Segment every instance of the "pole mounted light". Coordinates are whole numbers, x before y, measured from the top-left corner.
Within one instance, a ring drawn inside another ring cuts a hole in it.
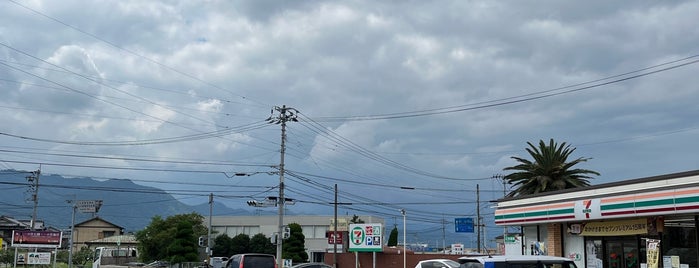
[[[406,268],[406,253],[407,249],[406,238],[406,213],[405,209],[400,209],[400,213],[402,214],[403,218],[403,243],[404,247],[403,252],[403,268]]]

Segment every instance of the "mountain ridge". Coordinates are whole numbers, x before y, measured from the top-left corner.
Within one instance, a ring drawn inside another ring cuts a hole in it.
[[[127,179],[113,179],[99,180],[88,177],[66,177],[54,174],[41,174],[39,186],[37,213],[37,221],[44,220],[45,226],[60,229],[66,229],[70,227],[72,219],[72,212],[70,200],[102,200],[103,205],[97,213],[75,213],[75,220],[76,224],[96,216],[124,228],[124,232],[134,232],[145,228],[155,216],[167,217],[173,215],[190,213],[194,212],[208,217],[210,211],[210,205],[206,203],[195,205],[188,205],[178,200],[164,190],[153,187],[141,185]],[[30,175],[30,171],[12,170],[0,170],[0,214],[20,219],[31,219],[33,212],[33,200],[29,182],[25,177]],[[231,208],[219,202],[214,201],[213,210],[218,215],[249,215],[253,212],[240,208]]]

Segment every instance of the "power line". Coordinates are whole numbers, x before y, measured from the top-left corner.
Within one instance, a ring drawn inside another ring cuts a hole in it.
[[[267,124],[260,122],[256,122],[234,128],[213,131],[188,135],[173,137],[143,140],[121,141],[73,141],[49,139],[40,138],[18,135],[2,132],[0,132],[0,135],[21,139],[44,142],[64,144],[77,145],[106,146],[122,146],[145,145],[180,142],[187,141],[192,141],[217,137],[222,137],[234,133],[238,133],[263,128],[268,126]]]
[[[97,100],[136,113],[167,123],[201,133],[199,130],[185,126],[184,125],[167,120],[151,115],[141,112],[120,104],[100,98],[92,94],[67,86],[32,73],[15,67],[0,61],[0,64],[9,68],[26,74],[31,76],[48,82],[54,84],[71,91]],[[0,42],[0,45],[29,57],[62,69],[80,76],[80,74],[72,72],[64,68],[34,56],[28,53],[8,45]],[[156,103],[134,95],[111,86],[105,85],[105,86],[137,98],[143,99],[156,105],[160,105]],[[173,110],[174,112],[191,117],[193,116],[190,115]],[[92,82],[101,83],[98,81],[94,81]]]
[[[45,184],[41,184],[41,187],[58,188],[76,190],[90,190],[97,191],[118,192],[122,192],[150,194],[167,194],[188,195],[203,196],[207,195],[211,191],[205,190],[193,190],[189,189],[183,190],[167,190],[170,192],[160,189],[156,190],[116,187],[89,186],[73,186],[65,185]],[[0,182],[0,184],[5,185],[27,185],[23,183],[12,182]],[[196,192],[198,193],[191,193]]]
[[[270,107],[263,103],[238,94],[207,81],[164,64],[160,62],[125,48],[98,36],[71,25],[32,8],[13,0],[8,0],[16,5],[28,10],[36,14],[55,22],[100,41],[120,50],[127,52],[127,53],[138,57],[181,75],[216,89],[241,98],[241,99],[256,103],[262,106]]]
[[[173,163],[190,162],[205,165],[211,164],[210,165],[250,166],[269,167],[274,165],[262,163],[241,162],[225,161],[205,159],[177,158],[179,157],[152,156],[128,154],[109,154],[113,157],[117,158],[118,160],[135,158],[158,162]],[[8,148],[0,150],[17,151],[22,150],[27,153],[40,155],[56,153],[57,154],[66,154],[83,156],[89,158],[95,154],[83,151],[67,150],[51,149],[13,146],[0,146],[0,148]],[[265,152],[264,154],[248,156],[247,158],[255,158],[264,155],[269,154],[274,152]]]
[[[124,94],[144,101],[152,105],[160,107],[190,118],[216,125],[216,123],[185,113],[165,107],[158,103],[136,95],[113,86],[102,83],[102,82],[79,73],[71,71],[65,68],[42,59],[28,53],[22,50],[13,47],[4,43],[0,42],[0,46],[3,46],[11,50],[36,60],[61,69],[74,75]],[[40,79],[60,86],[70,91],[93,98],[112,105],[153,118],[161,120],[163,122],[170,123],[182,127],[183,126],[173,122],[150,115],[146,114],[116,103],[95,96],[84,91],[78,90],[48,79],[43,77],[7,64],[3,62],[0,62],[3,65],[9,68],[13,69]]]
[[[399,207],[393,202],[383,202],[368,198],[358,195],[344,191],[340,191],[341,196],[349,201],[353,203],[353,209],[355,204],[376,204],[371,208],[378,207],[383,207],[387,210],[392,212],[397,210]],[[291,177],[298,179],[303,183],[309,185],[314,188],[323,191],[327,193],[331,190],[329,186],[323,185],[304,177],[293,174],[290,174]],[[316,200],[320,201],[320,203],[326,205],[330,205],[325,200],[317,198],[316,196],[311,196],[305,193],[306,192],[294,191],[298,193]],[[431,211],[411,210],[419,214],[432,216],[436,214]],[[461,214],[451,214],[457,216],[461,216]],[[382,212],[374,211],[377,213],[381,213]]]
[[[121,170],[144,171],[166,172],[187,173],[217,174],[221,174],[229,178],[235,177],[243,173],[237,172],[216,171],[210,170],[195,170],[173,169],[151,168],[122,167],[114,166],[107,166],[79,164],[75,164],[53,163],[49,162],[29,161],[21,161],[0,159],[1,162],[17,163],[22,164],[36,164],[50,166],[76,167],[81,168],[109,169]]]
[[[608,85],[626,81],[694,64],[699,61],[694,59],[699,57],[699,54],[680,59],[655,65],[626,73],[611,76],[600,79],[557,88],[522,95],[463,105],[421,110],[404,112],[368,115],[344,116],[327,116],[315,117],[316,121],[328,122],[341,121],[360,121],[377,120],[398,119],[436,115],[468,111],[507,105],[530,101],[576,92]],[[676,64],[671,66],[651,71],[647,71],[671,64]]]
[[[223,162],[215,162],[193,161],[182,161],[166,160],[152,159],[138,158],[126,157],[106,156],[84,155],[70,154],[48,153],[49,152],[44,153],[30,152],[14,150],[10,150],[0,149],[0,152],[12,153],[27,154],[34,154],[66,157],[95,159],[118,160],[144,162],[165,163],[180,164],[203,165],[226,166],[239,166],[262,167],[271,167],[271,164],[261,164],[245,163]]]
[[[149,121],[149,120],[125,118],[116,117],[105,115],[100,115],[73,113],[58,111],[50,111],[32,108],[20,107],[0,106],[7,109],[13,109],[35,111],[49,113],[69,114],[85,116],[105,118],[113,118],[127,120],[134,120]],[[203,113],[226,116],[226,117],[234,115],[226,112],[213,111],[179,106],[162,104],[156,105],[165,108],[168,110],[175,111],[174,109],[187,110]],[[30,86],[64,91],[69,92],[71,91],[62,88],[45,85],[23,82],[0,78],[0,81],[10,82],[26,86]],[[114,99],[124,101],[138,102],[152,104],[152,102],[112,96],[103,95],[102,98]],[[216,125],[215,122],[208,121],[201,119],[207,126]],[[159,121],[150,120],[150,121],[159,122]],[[218,126],[222,128],[226,126]]]
[[[393,184],[385,184],[366,182],[349,179],[342,179],[338,178],[319,175],[296,171],[290,170],[287,169],[287,172],[292,175],[300,176],[301,175],[314,177],[319,179],[323,179],[342,182],[352,184],[381,187],[388,188],[400,189],[404,189],[409,188],[409,190],[416,190],[435,191],[454,192],[458,192],[469,191],[469,190],[465,190],[441,188],[434,188],[412,187],[401,186]],[[463,179],[465,180],[472,181],[489,180],[493,178],[488,177],[487,178],[467,179]],[[476,191],[470,190],[471,191],[475,192]]]
[[[20,110],[52,114],[61,114],[74,116],[78,116],[92,118],[100,118],[118,120],[122,120],[144,122],[161,122],[156,120],[148,119],[143,119],[132,117],[122,117],[106,115],[88,114],[77,113],[52,110],[39,109],[35,108],[24,107],[10,106],[0,105],[0,108],[14,110]],[[210,124],[190,124],[182,123],[180,124],[195,127],[210,126]]]
[[[445,176],[417,169],[397,162],[382,156],[376,153],[366,149],[344,137],[323,126],[312,119],[301,114],[304,121],[306,122],[310,122],[310,124],[301,124],[311,130],[325,137],[343,147],[348,148],[352,151],[360,155],[385,165],[402,171],[436,179],[439,179],[453,181],[463,181],[463,179],[454,177]]]
[[[86,75],[88,74],[81,74],[95,79],[99,79],[105,81],[126,85],[136,86],[136,87],[155,90],[174,94],[185,95],[193,98],[197,98],[201,100],[216,100],[225,103],[245,104],[242,102],[238,102],[227,99],[223,99],[218,97],[199,95],[200,94],[194,95],[190,94],[189,92],[164,88],[140,84],[101,77]],[[13,61],[2,59],[0,61],[12,64],[28,67],[56,72],[65,73],[72,73],[64,70],[50,68]],[[39,85],[11,80],[4,79],[0,79],[0,80],[10,82],[27,85],[41,86],[45,87],[52,88],[47,86]],[[227,113],[218,113],[225,115],[232,115]]]

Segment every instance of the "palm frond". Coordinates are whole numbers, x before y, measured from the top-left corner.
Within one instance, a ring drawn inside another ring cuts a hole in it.
[[[585,158],[581,157],[568,162],[568,159],[576,149],[564,142],[559,144],[552,139],[550,139],[547,145],[543,140],[539,140],[538,147],[531,142],[527,142],[528,148],[524,148],[534,161],[523,158],[514,156],[510,157],[519,163],[513,166],[502,168],[506,171],[515,171],[503,177],[505,181],[513,185],[515,189],[508,196],[513,197],[539,193],[570,188],[585,187],[590,185],[589,179],[593,179],[593,175],[600,176],[598,172],[586,169],[578,169],[573,167],[583,162],[587,162],[590,158]]]

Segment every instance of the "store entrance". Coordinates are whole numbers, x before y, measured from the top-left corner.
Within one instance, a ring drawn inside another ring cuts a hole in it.
[[[620,236],[616,237],[590,237],[586,239],[586,266],[589,268],[640,268],[640,263],[645,263],[645,246],[640,246],[639,238],[635,236]]]
[[[604,244],[603,246],[604,252],[604,267],[609,268],[640,268],[640,265],[638,241],[633,237],[616,237],[612,238],[607,238],[603,240]]]

